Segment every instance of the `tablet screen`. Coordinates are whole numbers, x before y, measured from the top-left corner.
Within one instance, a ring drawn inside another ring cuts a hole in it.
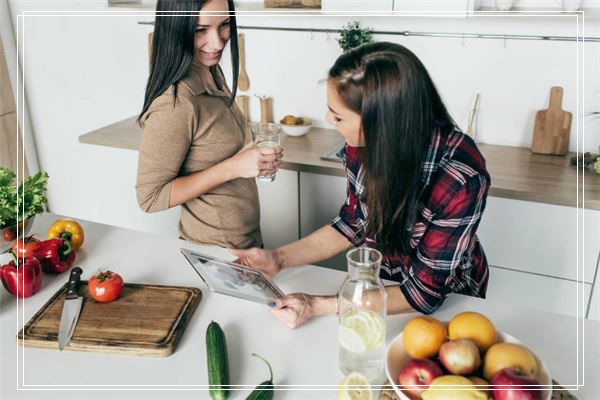
[[[244,299],[267,304],[273,303],[277,299],[283,296],[281,290],[274,285],[269,279],[260,272],[243,266],[185,249],[181,249],[182,253],[190,263],[194,269],[212,291]]]

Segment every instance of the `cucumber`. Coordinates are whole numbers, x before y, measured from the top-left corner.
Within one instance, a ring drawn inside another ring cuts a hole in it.
[[[229,368],[226,341],[224,333],[222,329],[218,323],[211,321],[206,331],[206,341],[207,361],[209,384],[209,393],[212,400],[226,400],[229,395]]]
[[[270,365],[267,360],[260,356],[254,353],[251,355],[258,357],[264,361],[267,365],[269,369],[270,376],[269,380],[260,383],[246,399],[247,400],[271,400],[274,394],[274,390],[272,369]]]

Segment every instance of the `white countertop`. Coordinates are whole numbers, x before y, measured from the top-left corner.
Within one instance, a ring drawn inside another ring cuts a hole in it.
[[[278,388],[275,399],[335,398],[335,391],[342,376],[337,367],[337,320],[333,316],[315,319],[295,330],[290,330],[272,317],[262,305],[209,292],[179,251],[181,247],[196,249],[219,257],[230,257],[224,249],[191,245],[187,242],[85,221],[81,221],[86,233],[86,242],[78,254],[77,263],[83,270],[82,279],[86,279],[100,268],[109,268],[120,273],[127,282],[200,287],[203,292],[203,298],[174,354],[166,358],[141,357],[18,347],[15,334],[67,280],[67,273],[56,276],[46,275],[41,291],[17,305],[17,300],[2,288],[0,292],[0,340],[2,344],[0,375],[0,399],[92,399],[101,398],[146,399],[179,398],[208,399],[206,361],[204,338],[207,325],[214,319],[222,326],[226,335],[232,384],[246,385],[231,393],[230,399],[243,399],[258,384],[268,378],[267,367],[258,359],[250,355],[254,352],[263,356],[272,364],[275,384]],[[453,294],[434,317],[447,321],[456,313],[468,310],[478,311],[488,316],[498,328],[522,340],[547,364],[553,378],[581,399],[600,399],[600,383],[596,378],[600,373],[600,323],[557,314],[531,310]],[[331,294],[336,292],[345,275],[338,271],[312,266],[307,266],[283,272],[274,280],[284,292],[304,291],[315,294]],[[401,331],[404,325],[413,314],[400,316],[390,316],[387,321],[388,342]],[[32,232],[42,237],[57,216],[46,214],[37,217]],[[579,336],[579,354],[576,348]]]

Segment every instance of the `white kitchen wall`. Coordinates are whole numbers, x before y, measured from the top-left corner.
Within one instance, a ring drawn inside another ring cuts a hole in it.
[[[136,23],[153,19],[134,10],[127,16],[121,8],[117,14],[102,13],[97,15],[70,13],[66,11],[108,11],[104,1],[80,2],[40,2],[11,0],[9,4],[13,19],[24,11],[65,10],[64,15],[26,15],[23,19],[25,47],[23,58],[25,84],[39,156],[40,167],[50,173],[48,196],[51,210],[57,213],[162,234],[176,235],[177,210],[151,215],[144,214],[137,208],[134,191],[137,152],[97,147],[78,143],[79,135],[136,114],[141,107],[148,63],[147,50],[147,35],[153,28]],[[600,43],[587,43],[584,52],[571,42],[430,38],[380,35],[375,39],[396,41],[410,47],[426,64],[456,120],[463,123],[475,92],[481,92],[481,116],[479,137],[482,142],[523,146],[530,145],[535,110],[546,108],[550,86],[559,85],[566,89],[562,108],[577,114],[577,75],[579,70],[579,112],[600,110]],[[276,118],[289,113],[313,117],[322,127],[325,104],[324,84],[319,82],[340,52],[335,34],[246,30],[247,67],[251,84],[249,94],[262,94],[274,97],[274,114]],[[240,18],[239,25],[339,28],[349,20],[359,18],[364,25],[380,30],[544,34],[575,36],[578,30],[573,16],[520,18],[511,16],[478,18],[334,17],[329,16],[301,17],[253,17],[248,15]],[[595,150],[600,144],[599,121],[586,123],[585,136],[582,131],[582,119],[574,115],[571,150],[575,150],[577,125],[581,144],[585,138],[585,150]],[[600,36],[600,24],[587,23],[587,36]],[[258,118],[258,100],[251,101],[253,118]]]

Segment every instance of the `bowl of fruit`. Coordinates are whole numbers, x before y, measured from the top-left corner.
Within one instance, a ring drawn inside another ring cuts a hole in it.
[[[409,321],[402,332],[391,341],[386,352],[386,370],[387,376],[394,390],[400,399],[405,400],[469,399],[476,400],[550,400],[552,380],[546,365],[523,343],[516,338],[506,333],[498,331],[490,320],[480,313],[467,311],[454,316],[448,323],[426,316],[418,316]]]
[[[302,136],[307,133],[310,129],[312,125],[312,119],[303,117],[298,117],[291,115],[286,115],[281,119],[280,123],[284,132],[288,135],[293,136]]]

